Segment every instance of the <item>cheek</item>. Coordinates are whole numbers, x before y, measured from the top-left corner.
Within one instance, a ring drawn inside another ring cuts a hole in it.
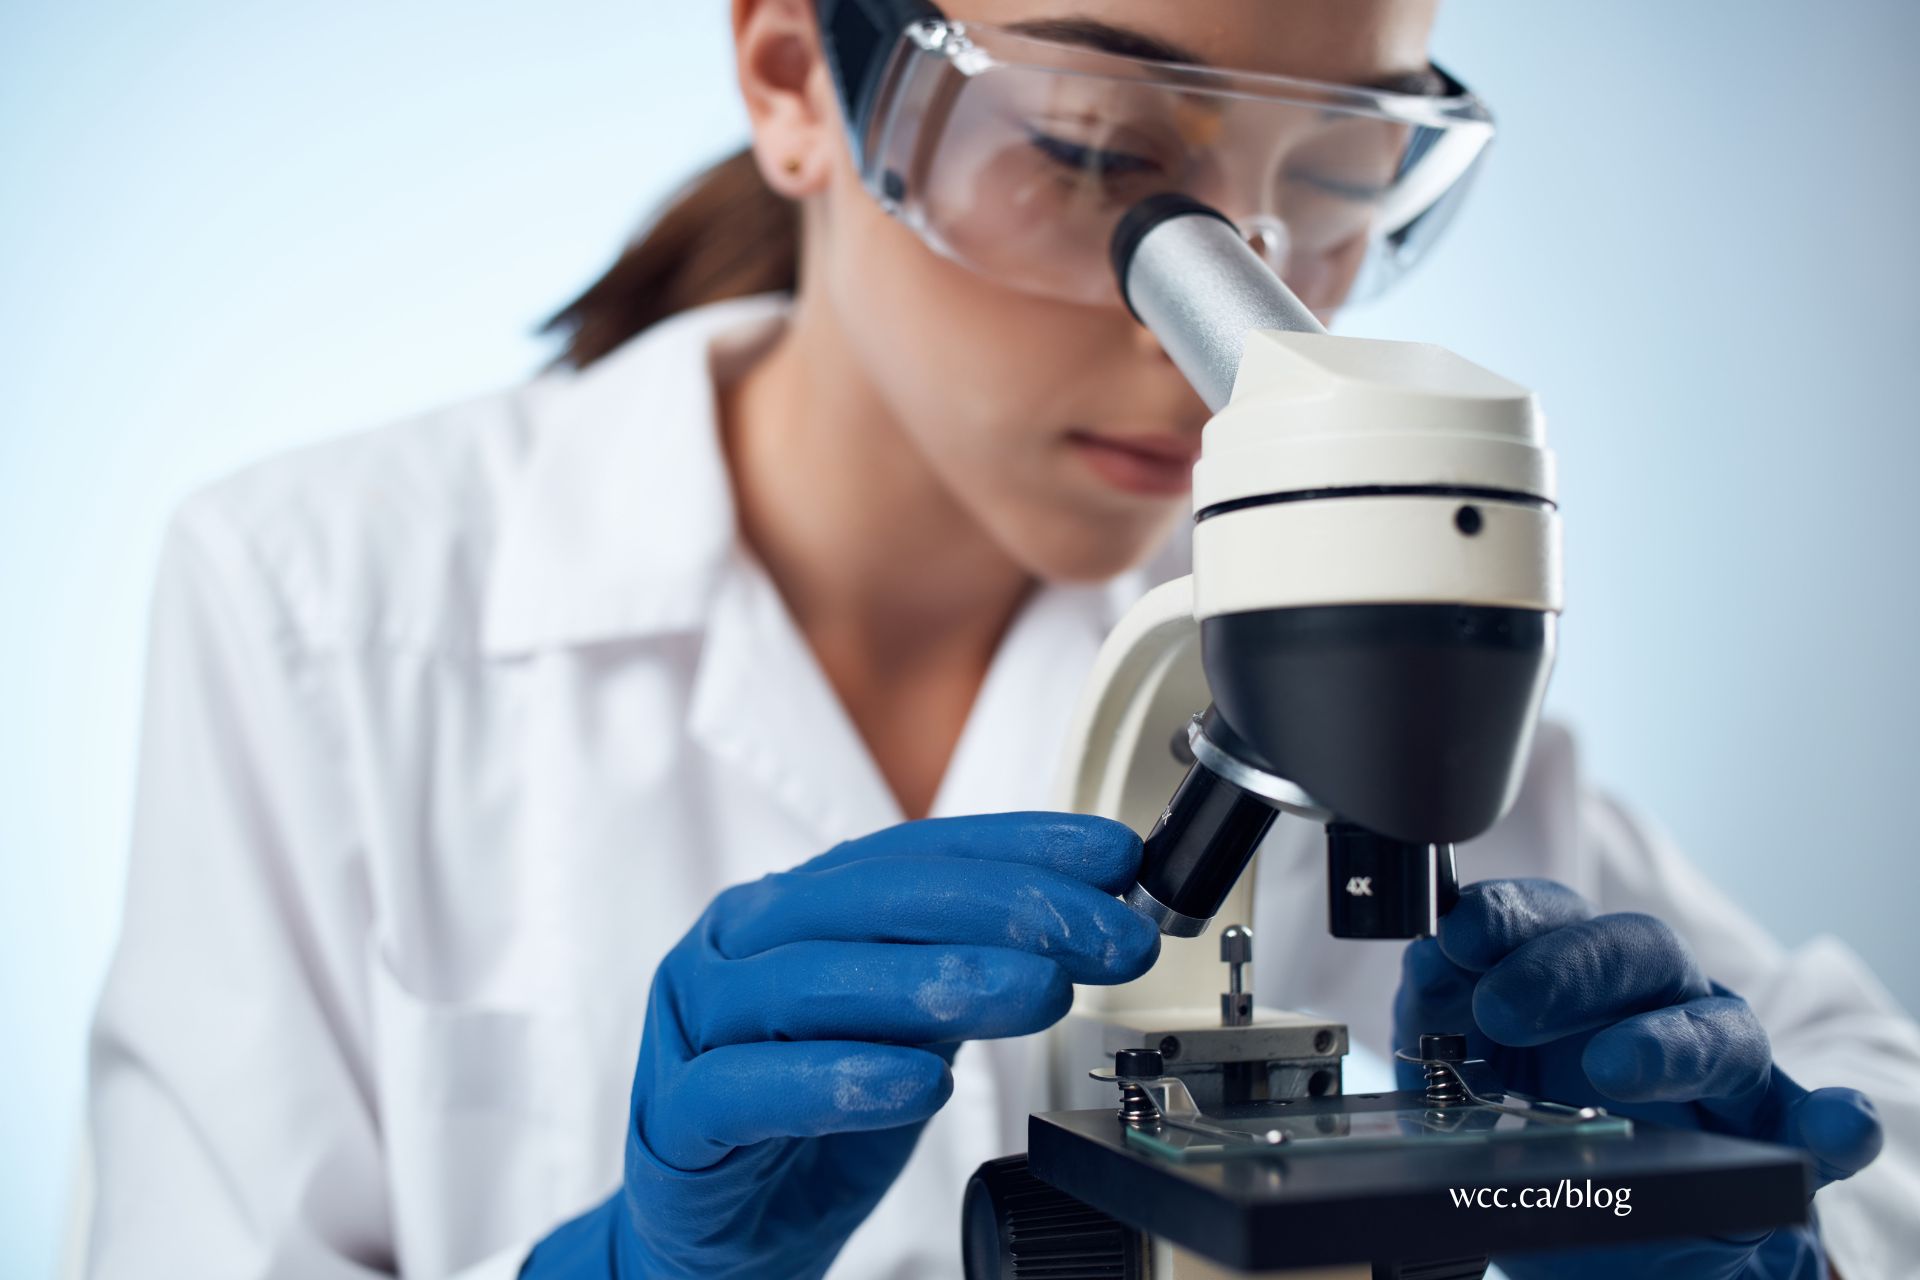
[[[1090,478],[1065,442],[1065,432],[1111,411],[1115,386],[1127,387],[1144,359],[1128,316],[1036,299],[1002,287],[939,256],[863,196],[835,207],[815,282],[824,286],[854,358],[909,441],[940,483],[1003,548],[1030,571],[1049,580],[1097,580],[1122,571],[1155,547],[1185,509],[1178,499],[1157,507],[1115,499]]]
[[[863,197],[839,203],[827,255],[834,309],[862,364],[894,417],[932,454],[1002,456],[1009,450],[1041,448],[1076,420],[1090,377],[1128,353],[1111,349],[1110,323],[1097,312],[1046,302],[1005,288],[931,251],[909,230]]]

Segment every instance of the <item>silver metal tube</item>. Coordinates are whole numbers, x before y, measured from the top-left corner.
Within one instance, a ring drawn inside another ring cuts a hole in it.
[[[1228,222],[1205,213],[1189,213],[1169,218],[1145,233],[1133,250],[1124,285],[1129,304],[1213,411],[1222,409],[1231,397],[1249,333],[1265,329],[1322,334],[1327,330]]]

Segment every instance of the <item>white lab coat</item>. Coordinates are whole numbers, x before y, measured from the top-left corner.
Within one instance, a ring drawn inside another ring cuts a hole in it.
[[[791,866],[838,841],[901,820],[896,804],[767,577],[737,542],[711,386],[778,327],[781,304],[764,299],[711,307],[660,326],[595,367],[266,463],[191,499],[172,527],[155,604],[140,787],[123,934],[95,1023],[90,1100],[98,1188],[89,1265],[94,1276],[510,1277],[536,1239],[615,1189],[642,1014],[655,964],[721,887]],[[1846,1082],[1876,1094],[1892,1138],[1871,1172],[1818,1198],[1830,1243],[1849,1280],[1912,1274],[1920,1243],[1920,1036],[1850,950],[1829,938],[1786,953],[1642,822],[1585,784],[1570,735],[1543,729],[1517,810],[1460,856],[1466,878],[1525,873],[1561,879],[1610,909],[1647,909],[1675,923],[1715,975],[1753,1000],[1786,1066],[1809,1086]],[[939,815],[1042,807],[1079,682],[1107,628],[1152,581],[1183,570],[1177,545],[1156,565],[1104,585],[1045,588],[1020,614],[995,659],[933,807]],[[979,1162],[1022,1147],[1034,1042],[970,1044],[957,1058],[955,1091],[897,1184],[836,1264],[838,1278],[956,1276],[960,1189]],[[1265,1004],[1312,1008],[1350,1022],[1356,1042],[1385,1052],[1400,947],[1329,938],[1315,830],[1284,818],[1261,855],[1256,990]]]

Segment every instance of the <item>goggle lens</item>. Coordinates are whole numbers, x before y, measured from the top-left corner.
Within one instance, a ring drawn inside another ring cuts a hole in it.
[[[1167,69],[1104,55],[1064,54],[1067,65],[1034,65],[1012,59],[1048,44],[977,27],[942,27],[939,40],[904,40],[881,97],[882,107],[866,146],[868,184],[938,251],[999,281],[1042,295],[1095,305],[1117,300],[1106,251],[1121,216],[1146,196],[1179,191],[1223,210],[1311,307],[1328,310],[1354,298],[1364,273],[1375,290],[1408,265],[1432,236],[1421,219],[1446,216],[1447,197],[1463,184],[1493,130],[1484,114],[1423,122],[1369,110],[1355,103],[1302,101],[1244,91],[1231,74]]]

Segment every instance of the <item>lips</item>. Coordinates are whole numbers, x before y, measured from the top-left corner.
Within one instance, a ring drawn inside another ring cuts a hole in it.
[[[1067,434],[1069,443],[1097,476],[1113,487],[1132,494],[1156,497],[1178,496],[1190,490],[1192,468],[1201,451],[1198,438],[1164,434],[1128,436],[1076,430]]]

